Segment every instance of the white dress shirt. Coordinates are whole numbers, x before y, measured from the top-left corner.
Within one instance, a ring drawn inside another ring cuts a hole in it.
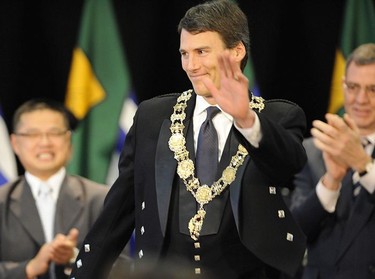
[[[218,135],[219,161],[220,159],[228,136],[233,124],[238,130],[254,147],[258,147],[262,136],[259,118],[255,113],[255,121],[253,127],[244,129],[238,127],[234,124],[233,117],[225,112],[221,110],[219,106],[217,106],[221,111],[212,120]],[[206,111],[207,107],[212,106],[201,96],[197,95],[196,103],[193,116],[194,138],[194,143],[195,151],[196,153],[199,132],[201,125],[205,121],[207,113]]]
[[[35,200],[39,215],[41,219],[42,224],[43,228],[45,234],[46,242],[52,241],[54,237],[54,227],[55,213],[56,205],[62,182],[66,174],[65,168],[62,168],[56,173],[47,180],[45,181],[41,180],[37,177],[26,171],[25,176],[26,179],[31,188],[32,193]],[[43,194],[40,187],[49,187],[50,195],[51,200]]]

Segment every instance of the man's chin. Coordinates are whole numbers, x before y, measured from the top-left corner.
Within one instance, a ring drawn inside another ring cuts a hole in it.
[[[209,93],[206,87],[204,86],[195,86],[193,85],[194,92],[198,95],[202,96],[206,96],[210,94]]]

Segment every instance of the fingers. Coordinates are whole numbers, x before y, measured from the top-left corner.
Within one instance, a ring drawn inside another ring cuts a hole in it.
[[[211,78],[204,76],[201,80],[204,85],[212,95],[212,96],[216,97],[215,96],[219,95],[218,90],[218,89],[211,79]]]
[[[50,244],[46,242],[40,249],[37,254],[34,258],[30,260],[26,267],[26,272],[27,278],[34,278],[38,276],[46,273],[48,269],[50,260],[52,255],[52,248]]]
[[[313,127],[311,130],[311,134],[314,138],[314,143],[318,149],[329,153],[335,156],[339,155],[345,147],[345,145],[347,142],[347,137],[351,132],[351,130],[342,118],[337,115],[333,114],[326,114],[327,123],[322,121],[318,120],[313,121]]]
[[[346,113],[345,113],[343,117],[344,120],[347,125],[357,134],[359,134],[359,129],[358,127],[352,118]]]
[[[223,52],[223,54],[218,57],[218,60],[219,66],[221,70],[221,78],[224,79],[228,79],[238,81],[240,81],[241,78],[242,80],[244,76],[239,66],[239,65],[231,55],[230,51],[228,50],[227,50]]]
[[[334,139],[338,139],[344,133],[350,133],[351,131],[351,125],[355,125],[351,119],[347,118],[348,122],[339,116],[335,114],[331,114],[329,112],[326,116],[327,123],[323,122],[324,121],[317,120],[313,121],[313,126],[315,129],[311,130],[318,135],[317,130],[324,134],[330,138]]]
[[[327,120],[327,123],[333,127],[340,131],[348,131],[349,127],[348,126],[345,122],[343,118],[335,114],[327,113],[325,116]]]
[[[330,151],[329,147],[334,143],[336,136],[336,130],[331,126],[330,125],[319,120],[315,120],[314,122],[313,120],[313,127],[311,130],[311,134],[314,138],[314,143],[317,147],[318,148],[323,151]]]
[[[51,244],[52,248],[52,255],[51,259],[58,264],[64,264],[68,262],[69,262],[70,258],[72,258],[74,254],[74,250],[76,246],[79,233],[78,229],[72,228],[69,232],[67,236],[60,234],[56,235],[55,239],[53,240]]]
[[[338,177],[341,176],[344,170],[348,167],[356,169],[357,167],[359,158],[363,158],[366,160],[366,154],[361,144],[361,140],[359,130],[353,120],[348,114],[341,117],[335,114],[328,113],[326,116],[327,123],[317,120],[313,122],[313,127],[311,130],[311,134],[314,138],[314,143],[318,149],[328,153],[331,157],[329,162],[332,162],[332,173],[336,173]],[[325,161],[327,165],[328,160]]]

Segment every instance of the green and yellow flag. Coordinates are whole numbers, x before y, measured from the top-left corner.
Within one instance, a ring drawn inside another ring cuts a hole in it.
[[[81,175],[98,182],[105,183],[111,157],[116,144],[118,132],[118,122],[124,101],[130,89],[130,76],[126,65],[126,61],[111,1],[105,0],[86,0],[83,9],[77,45],[74,50],[65,101],[66,105],[80,121],[77,129],[73,135],[73,156],[68,167],[70,173]]]
[[[343,17],[340,44],[336,52],[335,62],[331,88],[331,92],[328,111],[332,113],[336,113],[343,114],[343,100],[342,78],[345,72],[345,61],[349,54],[358,46],[365,43],[375,42],[375,8],[373,0],[346,0],[346,4]]]

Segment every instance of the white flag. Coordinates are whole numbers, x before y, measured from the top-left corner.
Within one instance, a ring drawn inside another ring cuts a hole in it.
[[[134,92],[131,92],[128,98],[124,102],[119,120],[119,133],[116,147],[113,153],[111,161],[109,167],[107,175],[106,183],[111,186],[117,178],[119,174],[118,171],[118,164],[119,158],[125,139],[126,135],[133,123],[133,118],[137,109],[136,98]]]
[[[13,151],[11,147],[9,135],[7,127],[3,118],[1,108],[0,109],[0,186],[5,183],[16,178],[17,176],[17,169],[15,156]]]

